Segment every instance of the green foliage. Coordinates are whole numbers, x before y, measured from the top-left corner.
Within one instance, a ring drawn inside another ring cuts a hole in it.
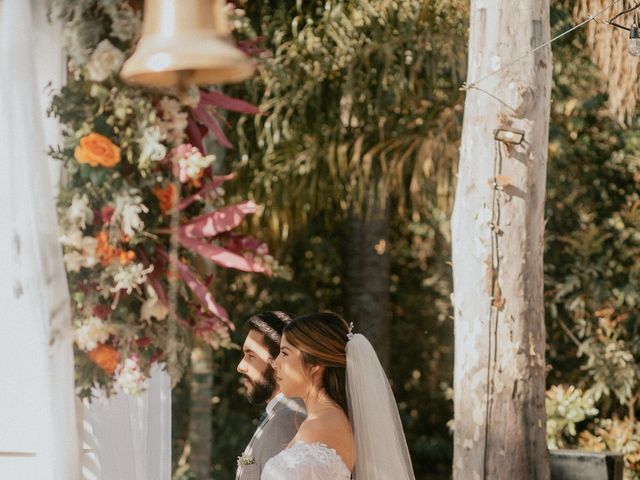
[[[576,424],[582,422],[588,418],[597,415],[598,411],[594,406],[594,399],[589,393],[585,393],[571,385],[567,388],[561,385],[552,386],[546,393],[545,404],[547,416],[546,430],[549,449],[567,448],[567,442],[576,436]]]
[[[636,403],[638,392],[640,345],[638,334],[640,287],[638,271],[640,264],[638,147],[640,143],[640,130],[636,127],[624,128],[610,118],[602,88],[604,72],[599,72],[583,51],[584,31],[557,43],[554,52],[554,85],[551,122],[547,204],[547,227],[545,259],[548,347],[547,358],[552,368],[548,377],[548,384],[562,383],[575,385],[573,407],[560,412],[557,402],[557,390],[548,392],[548,410],[554,442],[581,448],[623,450],[627,467],[624,478],[639,478],[637,449],[631,451],[628,445],[637,445]],[[553,9],[554,28],[561,32],[571,24],[571,2],[562,2]],[[570,417],[590,405],[591,398],[600,413],[595,420],[576,422]],[[578,391],[585,392],[580,406]]]
[[[452,290],[450,267],[448,263],[450,256],[449,224],[444,213],[433,210],[427,220],[415,216],[411,221],[399,217],[394,220],[390,239],[392,267],[391,271],[392,313],[391,344],[392,360],[388,372],[393,385],[417,479],[438,479],[449,478],[452,460],[452,438],[446,422],[454,415],[450,392],[453,375],[453,321],[449,297]]]
[[[354,205],[362,206],[367,194],[377,191],[379,200],[385,201],[390,192],[401,211],[409,202],[417,209],[433,204],[435,191],[444,205],[451,199],[451,179],[457,153],[462,96],[458,90],[465,67],[464,51],[450,42],[451,35],[465,38],[465,3],[442,0],[434,2],[377,0],[317,1],[310,2],[247,2],[245,6],[251,26],[244,33],[249,36],[265,36],[268,55],[250,89],[253,99],[265,113],[253,120],[241,119],[238,123],[243,166],[253,194],[267,205],[265,222],[279,237],[307,225],[316,211],[328,210],[339,216]]]
[[[633,394],[638,375],[636,329],[640,299],[638,280],[640,241],[638,234],[638,169],[635,149],[640,138],[640,131],[633,129],[624,130],[606,114],[606,98],[600,93],[598,81],[599,73],[586,56],[574,54],[582,40],[579,35],[571,42],[561,43],[556,50],[547,204],[548,220],[545,258],[547,310],[550,328],[549,359],[557,371],[551,373],[552,381],[563,380],[592,391],[598,400],[603,394],[607,402],[614,402],[606,410],[608,414],[615,402],[626,403]],[[565,27],[570,18],[565,14],[557,23],[558,30]],[[586,360],[579,370],[576,360],[579,356]]]

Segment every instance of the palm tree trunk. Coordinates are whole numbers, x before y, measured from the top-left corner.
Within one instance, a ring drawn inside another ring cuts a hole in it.
[[[371,342],[379,356],[381,363],[386,367],[389,363],[390,340],[389,342],[390,306],[389,278],[390,272],[389,237],[390,212],[388,204],[382,205],[375,201],[368,212],[353,208],[349,217],[349,235],[346,248],[347,286],[347,320],[354,323],[356,331],[364,334]]]

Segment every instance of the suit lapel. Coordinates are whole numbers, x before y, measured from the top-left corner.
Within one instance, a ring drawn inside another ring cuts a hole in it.
[[[279,411],[279,410],[285,406],[283,401],[279,401],[273,408],[265,417],[262,421],[258,426],[244,452],[252,453],[254,443],[260,438],[264,429],[267,424]]]
[[[251,439],[248,444],[244,450],[243,455],[253,455],[253,450],[254,444],[260,439],[263,431],[267,423],[277,414],[280,409],[285,407],[285,403],[280,399],[274,406],[271,410],[259,424]],[[240,478],[242,470],[242,467],[238,467],[236,474],[236,480]]]

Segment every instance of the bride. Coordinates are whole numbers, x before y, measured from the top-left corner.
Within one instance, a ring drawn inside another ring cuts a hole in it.
[[[273,363],[278,384],[285,396],[303,398],[307,411],[307,417],[286,449],[268,461],[261,476],[262,480],[402,480],[415,480],[396,404],[385,374],[371,345],[363,335],[353,333],[344,319],[334,313],[324,312],[298,317],[285,328],[281,342],[280,353]]]

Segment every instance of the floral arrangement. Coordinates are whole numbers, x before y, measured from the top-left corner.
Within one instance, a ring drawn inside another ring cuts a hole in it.
[[[229,330],[234,327],[223,307],[216,302],[209,288],[214,280],[214,266],[270,275],[273,262],[264,243],[234,231],[258,206],[251,201],[225,206],[223,184],[234,175],[218,175],[218,158],[205,149],[205,137],[209,132],[221,149],[233,147],[224,132],[221,109],[257,114],[257,107],[219,92],[194,89],[179,97],[174,90],[150,91],[123,84],[117,75],[125,58],[133,51],[140,28],[140,14],[129,2],[113,0],[59,0],[54,8],[64,21],[64,41],[68,56],[69,83],[53,96],[50,111],[63,125],[63,144],[50,153],[64,163],[65,178],[58,197],[61,238],[72,301],[76,364],[76,383],[79,396],[88,398],[96,385],[108,392],[119,390],[132,394],[144,390],[151,366],[157,362],[165,365],[175,383],[187,364],[193,338],[199,338],[215,348],[229,344]]]

